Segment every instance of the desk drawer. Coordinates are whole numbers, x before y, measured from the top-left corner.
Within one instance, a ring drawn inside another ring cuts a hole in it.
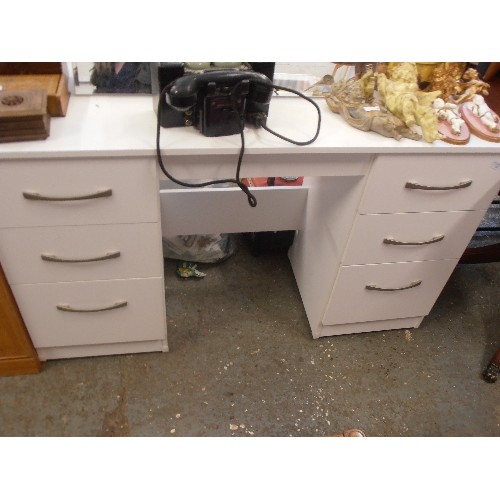
[[[29,284],[51,282],[86,281],[112,279],[155,277],[163,275],[163,262],[160,241],[160,223],[148,223],[146,224],[130,224],[79,226],[64,226],[33,228],[12,228],[0,229],[0,262],[4,263],[10,284]]]
[[[343,265],[417,261],[460,258],[467,245],[484,216],[485,211],[463,211],[461,212],[442,212],[360,215],[357,219],[343,261]]]
[[[229,187],[223,188],[211,187],[203,189],[192,188],[186,189],[164,189],[160,191],[161,220],[163,236],[243,232],[292,230],[303,228],[308,190],[305,186],[275,186],[250,188],[257,200],[257,207],[250,207],[247,197],[239,187]]]
[[[12,289],[35,347],[47,347],[113,343],[161,339],[165,337],[163,280],[159,278],[143,279],[27,285],[13,285]],[[57,309],[62,308],[69,308],[87,311],[79,312]],[[103,309],[95,312],[88,312],[95,309]]]
[[[486,210],[493,198],[500,188],[500,169],[497,165],[496,155],[381,155],[376,160],[369,175],[367,186],[360,207],[359,214],[378,213],[419,212],[465,210]]]
[[[158,187],[153,159],[112,159],[64,160],[9,161],[3,163],[0,172],[0,227],[14,227],[148,222],[159,221]],[[141,200],[140,204],[135,200]]]
[[[359,266],[349,266],[341,268],[338,276],[323,319],[325,325],[367,322],[381,320],[422,316],[427,315],[455,267],[457,259],[449,260],[387,264],[374,264]]]

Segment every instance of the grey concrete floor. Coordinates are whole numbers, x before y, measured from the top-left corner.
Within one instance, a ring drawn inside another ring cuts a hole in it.
[[[480,376],[500,343],[500,263],[458,265],[431,313],[418,329],[356,334],[313,340],[287,256],[281,252],[254,257],[242,239],[235,254],[227,262],[197,265],[207,276],[199,280],[183,280],[175,275],[175,261],[165,260],[166,292],[170,352],[47,361],[38,375],[0,378],[0,436],[327,436],[355,426],[370,436],[500,436],[500,382],[488,385]]]

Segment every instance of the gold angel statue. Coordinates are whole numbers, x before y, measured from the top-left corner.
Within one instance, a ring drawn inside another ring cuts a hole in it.
[[[419,89],[418,82],[418,71],[415,63],[404,62],[396,65],[392,70],[390,79],[384,74],[377,74],[377,84],[378,92],[383,102],[389,111],[401,119],[408,128],[413,129],[418,125],[421,128],[423,137],[426,142],[432,142],[442,137],[438,131],[438,119],[432,107],[433,101],[440,95],[441,91],[428,92],[424,92]]]

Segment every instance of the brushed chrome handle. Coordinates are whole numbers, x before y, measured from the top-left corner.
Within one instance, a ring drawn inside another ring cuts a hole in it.
[[[376,285],[366,285],[366,289],[368,290],[381,291],[398,291],[410,289],[419,286],[422,282],[422,280],[417,280],[405,286],[397,288],[383,288]]]
[[[393,238],[384,238],[383,242],[384,244],[397,245],[405,245],[409,246],[416,245],[425,245],[435,243],[443,240],[445,236],[446,235],[439,235],[429,239],[431,240],[416,242],[411,242],[399,241]]]
[[[42,260],[51,262],[68,263],[83,263],[101,261],[117,258],[121,255],[120,251],[113,251],[101,256],[86,258],[76,259],[78,258],[65,258],[50,254],[41,254]]]
[[[104,189],[88,194],[84,195],[68,196],[57,197],[51,196],[45,196],[35,192],[23,192],[23,197],[28,200],[45,201],[74,201],[87,200],[108,197],[112,196],[112,189]]]
[[[466,188],[472,184],[472,180],[466,180],[468,181],[463,181],[455,185],[449,186],[429,186],[420,184],[416,182],[409,181],[405,184],[405,188],[411,189],[428,190],[450,190]]]
[[[127,301],[125,300],[123,301],[118,301],[111,305],[100,308],[81,309],[72,307],[72,306],[65,304],[59,304],[55,306],[59,310],[69,312],[80,312],[84,313],[93,312],[98,312],[107,311],[120,308],[127,306]]]

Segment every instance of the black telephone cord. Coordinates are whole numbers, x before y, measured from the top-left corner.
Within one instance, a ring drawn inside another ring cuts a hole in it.
[[[213,180],[201,183],[190,183],[177,179],[170,174],[165,167],[161,154],[160,142],[162,101],[175,82],[172,82],[164,88],[160,94],[158,102],[157,119],[156,146],[157,159],[160,167],[165,176],[176,184],[186,187],[193,187],[197,188],[212,185],[231,183],[236,184],[247,195],[249,204],[252,208],[257,205],[257,200],[246,185],[240,180],[240,171],[245,149],[244,126],[245,117],[238,112],[238,108],[236,102],[236,91],[243,82],[238,82],[231,90],[231,99],[233,108],[239,117],[241,145],[236,170],[235,178]],[[315,141],[319,134],[321,122],[321,114],[319,106],[310,98],[296,90],[281,86],[271,84],[270,87],[277,90],[283,90],[288,91],[300,96],[314,105],[318,113],[318,123],[316,132],[313,138],[307,141],[295,141],[279,134],[266,126],[262,120],[267,117],[263,112],[260,118],[257,115],[257,120],[263,128],[272,134],[288,142],[298,145],[308,145]]]
[[[312,104],[316,108],[318,115],[318,120],[317,129],[315,134],[311,140],[305,141],[296,141],[286,137],[274,131],[267,127],[264,123],[259,120],[260,124],[265,130],[278,137],[286,141],[296,145],[302,146],[310,144],[314,142],[317,138],[319,134],[321,125],[321,112],[319,107],[315,101],[297,90],[273,84],[272,87],[276,90],[282,90],[290,92],[295,94],[301,97]]]

